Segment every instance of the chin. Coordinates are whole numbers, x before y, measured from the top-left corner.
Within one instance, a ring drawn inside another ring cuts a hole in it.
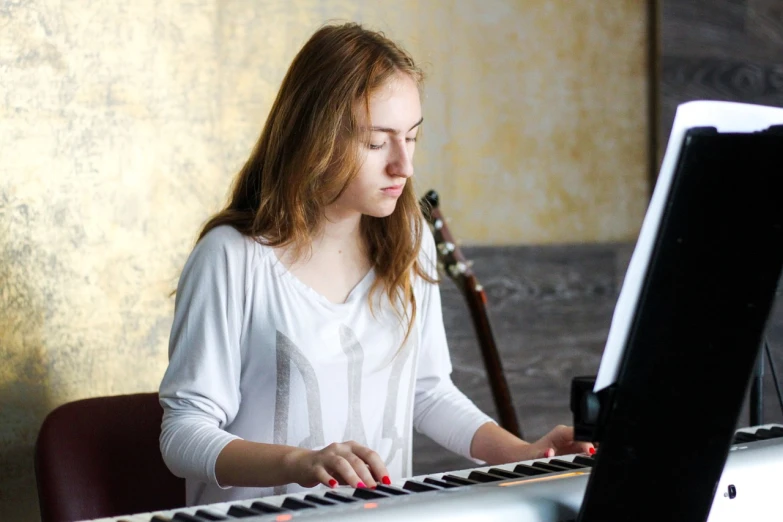
[[[390,204],[380,205],[374,207],[367,210],[364,214],[372,217],[379,218],[384,218],[389,216],[393,213],[396,208],[396,200]]]

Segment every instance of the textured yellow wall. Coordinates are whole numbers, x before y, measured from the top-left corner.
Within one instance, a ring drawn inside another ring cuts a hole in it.
[[[636,235],[646,204],[644,9],[642,0],[538,1],[500,0],[399,0],[395,2],[262,0],[112,1],[0,0],[0,487],[0,520],[36,520],[37,512],[31,449],[43,416],[58,404],[83,397],[155,390],[163,371],[173,303],[168,296],[201,222],[222,203],[230,180],[250,150],[287,65],[304,40],[325,20],[335,18],[361,21],[402,41],[424,65],[430,76],[424,103],[425,127],[417,161],[418,188],[438,188],[454,232],[468,244],[536,243],[628,240]]]

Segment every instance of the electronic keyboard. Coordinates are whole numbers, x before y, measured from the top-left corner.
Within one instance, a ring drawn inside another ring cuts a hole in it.
[[[303,520],[380,522],[406,520],[447,521],[452,522],[491,519],[537,522],[564,522],[576,520],[591,468],[600,453],[595,456],[570,455],[411,477],[394,482],[390,486],[378,485],[376,489],[341,487],[267,497],[101,519],[93,522],[204,522],[221,520],[250,522]],[[740,429],[736,433],[711,508],[708,522],[723,522],[745,520],[773,520],[781,513],[780,488],[783,466],[783,426],[771,424]],[[665,503],[667,495],[684,493],[661,491],[661,501]]]

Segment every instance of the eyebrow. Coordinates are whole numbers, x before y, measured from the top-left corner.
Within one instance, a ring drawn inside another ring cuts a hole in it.
[[[369,129],[375,132],[384,132],[394,134],[398,134],[402,132],[394,128],[384,127],[380,127],[374,126]],[[422,124],[423,120],[423,117],[409,129],[405,132],[409,132],[418,126]]]

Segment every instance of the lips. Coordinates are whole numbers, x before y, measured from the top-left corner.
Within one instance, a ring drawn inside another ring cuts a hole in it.
[[[404,185],[396,185],[398,186],[394,186],[383,188],[382,191],[383,193],[389,196],[396,196],[394,197],[401,195],[402,191],[403,191]]]

